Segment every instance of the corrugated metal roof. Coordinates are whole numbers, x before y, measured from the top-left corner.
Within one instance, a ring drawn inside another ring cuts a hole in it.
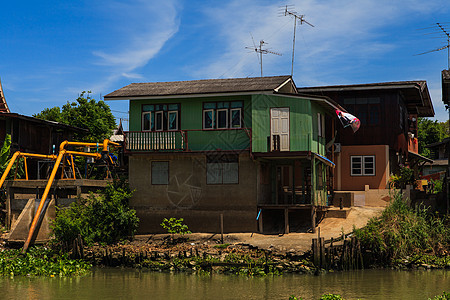
[[[164,96],[181,95],[204,94],[242,92],[265,91],[270,91],[274,90],[291,78],[290,76],[274,76],[270,77],[237,78],[225,79],[214,79],[185,81],[163,82],[137,83],[133,83],[104,96],[105,100],[119,98],[123,98],[147,96]]]

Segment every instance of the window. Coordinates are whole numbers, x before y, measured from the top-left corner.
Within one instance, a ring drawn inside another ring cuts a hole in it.
[[[203,113],[203,129],[213,129],[214,127],[214,110],[204,110]]]
[[[150,105],[142,105],[142,131],[155,131],[174,130],[178,130],[179,128],[180,121],[179,117],[180,113],[180,104],[154,104]]]
[[[348,98],[344,99],[344,105],[348,112],[355,115],[360,121],[362,125],[380,125],[380,98],[376,97],[372,97],[370,98]]]
[[[222,155],[220,156],[207,156],[207,184],[239,184],[239,170],[238,155]]]
[[[152,185],[167,185],[169,182],[169,162],[167,161],[153,161],[151,165],[151,181]]]
[[[178,111],[169,111],[168,114],[168,130],[177,130],[178,128]]]
[[[243,101],[233,101],[231,102],[207,102],[203,103],[203,129],[215,129],[238,128],[242,128],[242,113]]]
[[[217,128],[220,129],[228,128],[228,109],[218,109],[217,112]]]
[[[231,109],[230,118],[230,127],[233,128],[241,128],[241,108],[233,108],[235,109]]]
[[[162,131],[163,129],[163,112],[161,111],[159,111],[155,113],[155,130],[158,131]]]
[[[142,115],[142,130],[144,131],[148,131],[153,130],[151,126],[152,126],[151,117],[152,117],[152,113],[150,112],[143,112]]]
[[[375,156],[351,156],[351,175],[354,176],[374,176],[375,174]]]

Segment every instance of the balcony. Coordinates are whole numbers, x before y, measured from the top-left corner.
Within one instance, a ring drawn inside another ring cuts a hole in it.
[[[189,130],[167,131],[133,131],[125,132],[125,150],[131,152],[179,152],[202,151],[223,151],[250,150],[251,146],[251,129],[247,128],[240,128],[238,129],[210,130]]]

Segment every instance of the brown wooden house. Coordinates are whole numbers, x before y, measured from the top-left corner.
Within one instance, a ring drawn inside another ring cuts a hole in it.
[[[57,152],[61,143],[66,140],[72,140],[73,136],[75,132],[86,131],[83,129],[55,122],[42,120],[37,118],[22,115],[14,113],[0,113],[0,142],[2,146],[7,134],[11,135],[11,153],[18,151],[29,153],[48,154],[52,154]],[[30,179],[36,179],[38,176],[38,162],[29,161],[29,166],[30,172]]]
[[[337,133],[334,145],[335,154],[332,159],[336,164],[333,184],[336,191],[364,191],[368,189],[386,189],[391,174],[395,174],[401,166],[406,165],[416,167],[419,163],[429,160],[418,154],[417,117],[434,117],[434,111],[426,81],[402,81],[366,84],[330,86],[303,88],[297,88],[300,93],[328,96],[361,120],[361,128],[355,133],[348,127],[336,126]]]

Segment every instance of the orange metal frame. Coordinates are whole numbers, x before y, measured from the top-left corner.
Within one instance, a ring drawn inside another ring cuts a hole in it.
[[[108,153],[108,146],[110,145],[119,147],[120,145],[107,139],[102,142],[104,143],[73,142],[65,141],[61,143],[60,150],[58,155],[48,155],[25,153],[19,151],[14,153],[5,171],[0,179],[0,187],[2,186],[12,167],[18,158],[24,158],[25,170],[25,180],[28,180],[28,172],[26,158],[39,158],[55,160],[55,162],[43,194],[29,230],[28,236],[23,248],[23,252],[26,252],[32,240],[39,218],[42,212],[46,199],[47,198],[52,184],[54,180],[59,167],[60,167],[61,161],[65,160],[66,156],[69,156],[69,163],[71,166],[73,174],[73,179],[75,179],[75,170],[73,156],[79,156],[92,157],[97,160],[102,157],[102,153],[79,152],[66,150],[66,146],[82,146],[87,147],[96,146],[98,149],[101,144],[103,154]],[[17,169],[16,165],[15,178],[16,180]]]

